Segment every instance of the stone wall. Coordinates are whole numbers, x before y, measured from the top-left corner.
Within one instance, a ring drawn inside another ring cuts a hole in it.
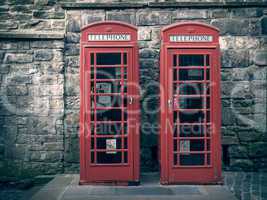
[[[142,89],[142,124],[151,124],[150,130],[152,134],[141,134],[141,167],[142,171],[158,170],[157,156],[158,112],[151,114],[144,112],[144,107],[148,105],[150,110],[158,108],[159,102],[159,94],[158,90],[159,74],[160,28],[175,22],[180,22],[189,20],[205,22],[219,28],[221,33],[220,40],[222,56],[222,126],[224,149],[224,159],[225,169],[245,170],[266,170],[267,160],[266,112],[267,46],[267,8],[264,1],[239,3],[219,3],[223,1],[204,3],[175,3],[170,1],[164,2],[149,3],[142,1],[127,3],[67,3],[63,4],[55,0],[10,0],[0,7],[0,30],[4,35],[5,31],[31,33],[32,37],[17,39],[7,39],[3,36],[0,42],[0,56],[1,62],[0,69],[1,85],[9,101],[25,113],[15,113],[5,109],[6,102],[0,102],[0,164],[3,168],[2,173],[14,172],[14,175],[40,174],[67,173],[79,171],[79,139],[78,135],[79,125],[79,51],[80,28],[92,22],[108,20],[124,21],[138,26],[138,33],[140,61],[140,82]],[[64,39],[43,36],[40,40],[40,33],[45,34],[64,33]]]

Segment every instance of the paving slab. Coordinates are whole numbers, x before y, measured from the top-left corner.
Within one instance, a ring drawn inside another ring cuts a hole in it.
[[[237,200],[233,194],[228,190],[226,186],[220,185],[172,185],[168,186],[159,184],[158,179],[155,179],[156,175],[151,175],[147,174],[149,175],[142,176],[141,185],[137,186],[108,186],[96,185],[98,186],[90,185],[78,185],[79,179],[79,175],[58,175],[50,182],[40,190],[37,194],[33,196],[32,200],[74,200],[72,199],[79,200],[125,200],[125,199],[129,200],[133,199],[134,200],[216,200]]]

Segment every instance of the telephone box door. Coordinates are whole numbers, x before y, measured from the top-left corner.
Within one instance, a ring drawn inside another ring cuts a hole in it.
[[[211,85],[216,79],[216,73],[221,73],[214,68],[216,55],[214,50],[206,49],[173,49],[168,51],[168,78],[169,96],[173,101],[169,111],[169,118],[171,125],[168,134],[168,148],[168,152],[169,182],[187,182],[191,180],[191,182],[209,182],[220,175],[216,172],[215,161],[217,156],[216,151],[217,143],[215,134],[219,134],[214,131],[215,127],[212,126],[215,119],[214,116],[216,113],[210,111],[214,110],[215,103],[212,95],[216,95],[216,89],[217,85]]]
[[[135,27],[121,22],[108,21],[106,22],[98,22],[89,26],[83,33],[82,38],[83,41],[81,62],[83,67],[81,72],[82,76],[81,81],[81,105],[85,106],[81,108],[81,122],[86,126],[81,130],[81,169],[80,184],[94,183],[127,184],[130,182],[137,184],[139,180],[139,125],[138,82],[137,51]]]

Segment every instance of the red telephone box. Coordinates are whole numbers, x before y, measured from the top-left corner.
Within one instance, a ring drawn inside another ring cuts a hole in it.
[[[220,94],[220,58],[218,37],[219,33],[218,29],[202,23],[189,22],[187,23],[179,23],[168,26],[162,29],[161,35],[162,39],[160,67],[160,81],[162,86],[161,95],[161,117],[160,146],[161,184],[185,183],[218,183],[221,179],[221,152],[220,131],[221,121]]]
[[[138,81],[138,60],[137,37],[137,28],[131,25],[125,23],[113,21],[104,21],[90,24],[82,29],[81,38],[81,50],[80,65],[81,65],[80,78],[81,97],[80,118],[80,184],[99,183],[124,184],[136,184],[139,180],[139,112]]]

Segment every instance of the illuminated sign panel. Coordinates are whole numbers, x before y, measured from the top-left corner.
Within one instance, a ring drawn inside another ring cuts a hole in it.
[[[170,38],[170,42],[212,42],[213,40],[213,36],[211,35],[171,35]]]
[[[130,41],[131,39],[131,35],[129,34],[89,34],[88,37],[88,41]]]

